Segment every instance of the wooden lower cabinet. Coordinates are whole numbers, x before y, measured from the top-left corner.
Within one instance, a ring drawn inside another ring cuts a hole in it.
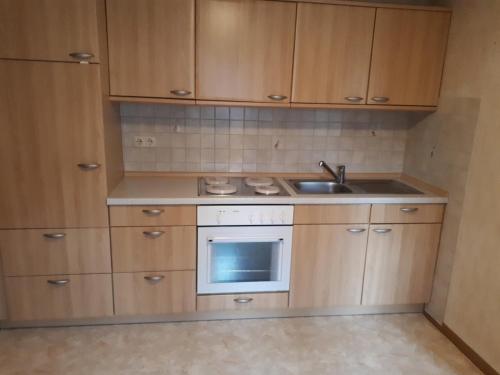
[[[395,225],[371,225],[369,235],[363,293],[362,305],[370,305],[420,304],[428,302],[430,297],[441,229],[441,224],[397,224]]]
[[[443,219],[444,209],[444,205],[440,204],[373,204],[370,217],[370,222],[374,224],[389,223],[441,223]]]
[[[294,225],[292,257],[292,267],[290,297],[290,308],[315,308],[352,305],[360,305],[361,300],[363,277],[368,233],[368,225]]]
[[[5,279],[9,320],[14,321],[49,320],[58,320],[84,318],[93,318],[104,317],[113,315],[113,304],[111,274],[95,274],[93,275],[68,275],[25,277],[6,277]]]
[[[368,223],[369,220],[371,204],[338,204],[336,205],[296,205],[294,211],[294,224],[340,224],[363,223]]]
[[[201,295],[197,297],[197,311],[201,312],[220,311],[243,310],[285,309],[288,308],[288,300],[289,296],[287,292],[283,292],[279,293],[268,293],[246,294],[235,294],[213,295]]]
[[[110,218],[111,226],[115,227],[140,226],[173,226],[196,225],[196,206],[192,205],[185,205],[168,206],[160,205],[158,206],[116,206],[110,207]]]
[[[149,315],[194,312],[196,309],[196,278],[195,271],[167,271],[169,272],[139,273],[117,273],[113,274],[115,313],[117,315]]]

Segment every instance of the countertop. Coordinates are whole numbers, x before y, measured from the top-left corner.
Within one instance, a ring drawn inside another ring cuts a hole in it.
[[[448,203],[447,193],[406,175],[389,176],[415,188],[424,193],[420,195],[390,195],[362,194],[298,195],[287,185],[284,178],[276,177],[291,196],[255,197],[243,197],[227,196],[223,197],[211,196],[198,196],[198,176],[166,175],[137,175],[135,176],[125,176],[107,199],[107,204],[111,206],[116,205],[187,205],[240,204],[381,204],[425,204]],[[387,178],[387,174],[370,174],[370,178]],[[363,174],[353,178],[367,178]],[[286,178],[298,177],[290,175]]]

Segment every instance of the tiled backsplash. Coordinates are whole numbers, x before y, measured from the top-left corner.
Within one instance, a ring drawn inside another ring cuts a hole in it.
[[[129,171],[210,171],[233,172],[302,172],[319,171],[318,160],[324,160],[332,164],[346,164],[348,171],[365,172],[401,172],[403,167],[407,130],[412,118],[409,113],[360,110],[315,110],[264,108],[128,104],[122,104],[121,108],[125,169]],[[134,147],[134,137],[141,136],[155,136],[156,146],[151,148]]]

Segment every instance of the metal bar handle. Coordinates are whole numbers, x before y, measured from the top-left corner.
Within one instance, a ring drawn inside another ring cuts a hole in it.
[[[378,228],[373,230],[375,233],[382,234],[388,233],[392,231],[392,229],[388,228]]]
[[[152,216],[157,216],[163,213],[165,211],[162,209],[143,209],[142,211],[145,215]]]
[[[405,213],[412,213],[418,211],[418,208],[416,207],[404,207],[399,210]]]
[[[51,239],[62,239],[67,235],[64,233],[45,233],[42,235],[46,238]]]
[[[70,280],[68,279],[50,279],[46,281],[52,285],[61,286],[66,285],[70,283]]]
[[[144,231],[143,233],[145,237],[149,238],[153,238],[154,239],[159,237],[165,233],[164,231]]]
[[[371,100],[378,103],[385,103],[389,101],[389,98],[387,97],[372,97]]]
[[[281,101],[287,99],[287,96],[283,95],[271,94],[272,95],[268,95],[268,98],[275,101]]]
[[[236,303],[242,304],[246,304],[252,302],[253,300],[253,298],[249,297],[238,297],[233,300]]]
[[[94,56],[95,55],[89,52],[72,52],[68,55],[76,60],[83,61],[87,61],[93,58]]]
[[[178,96],[182,97],[190,95],[192,92],[188,90],[184,90],[176,89],[175,90],[171,90],[170,93],[176,96]]]
[[[77,164],[80,169],[87,171],[95,170],[99,168],[101,165],[98,163],[81,163]]]
[[[164,279],[165,276],[161,275],[156,275],[152,276],[144,276],[144,279],[151,282],[158,282]]]
[[[359,102],[363,100],[363,97],[355,96],[349,96],[345,97],[345,100],[351,102]]]
[[[353,233],[361,233],[366,231],[366,229],[362,228],[351,228],[347,229],[348,232]]]

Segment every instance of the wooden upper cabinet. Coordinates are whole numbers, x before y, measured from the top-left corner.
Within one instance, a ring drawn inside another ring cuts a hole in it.
[[[56,228],[79,227],[104,227],[108,226],[106,200],[107,193],[103,138],[102,113],[100,90],[99,65],[94,64],[77,64],[5,60],[0,62],[0,124],[3,133],[0,139],[0,228]]]
[[[195,51],[194,0],[107,0],[107,12],[111,94],[121,96],[157,97],[166,98],[194,98],[194,73]]]
[[[60,61],[78,61],[69,54],[76,53],[92,54],[91,62],[99,62],[97,7],[97,0],[0,0],[0,58]]]
[[[291,86],[296,4],[271,1],[236,0],[232,1],[222,0],[197,0],[197,98],[201,99],[284,103],[289,102]]]
[[[335,103],[366,104],[366,99],[375,14],[375,8],[299,3],[298,6],[293,78],[292,101],[300,103]]]
[[[407,105],[434,106],[438,103],[450,21],[450,12],[416,10],[383,9],[377,9],[368,98],[368,104]]]

